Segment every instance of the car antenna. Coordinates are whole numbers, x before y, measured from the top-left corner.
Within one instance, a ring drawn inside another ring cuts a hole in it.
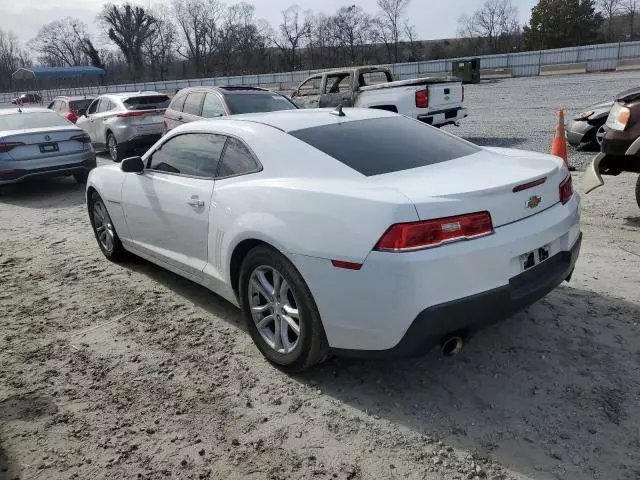
[[[336,109],[337,110],[335,110],[331,112],[330,113],[339,117],[345,117],[346,115],[343,111],[343,106],[341,102]]]

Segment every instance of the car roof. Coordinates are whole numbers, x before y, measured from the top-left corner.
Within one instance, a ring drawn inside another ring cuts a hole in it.
[[[354,108],[343,108],[344,116],[339,116],[334,113],[335,109],[310,109],[288,110],[260,113],[253,113],[230,116],[229,120],[241,122],[253,122],[271,126],[285,132],[288,132],[338,123],[379,118],[393,117],[398,115],[392,112],[376,109]]]
[[[279,94],[279,92],[275,92],[264,88],[245,85],[228,85],[226,86],[200,86],[188,87],[180,90],[177,94],[182,94],[192,92],[200,92],[205,91],[216,92],[228,95],[257,94],[272,94],[274,93]]]
[[[41,107],[22,107],[20,108],[12,108],[0,109],[0,115],[7,115],[23,113],[54,113],[50,109]]]
[[[155,95],[169,96],[159,92],[153,91],[138,91],[134,92],[110,93],[100,95],[100,97],[105,97],[117,99],[126,99],[144,96]]]
[[[53,101],[54,101],[58,99],[69,100],[73,101],[78,100],[92,100],[96,98],[93,96],[58,96],[53,99]]]

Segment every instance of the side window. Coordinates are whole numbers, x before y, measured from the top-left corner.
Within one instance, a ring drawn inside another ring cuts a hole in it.
[[[185,94],[181,94],[183,95],[177,95],[172,101],[169,107],[169,109],[176,111],[182,111],[184,106],[187,95]]]
[[[204,92],[193,92],[188,95],[184,105],[183,112],[191,115],[200,116],[202,103],[205,95]]]
[[[309,79],[300,85],[298,94],[301,96],[316,95],[320,94],[320,89],[322,77],[318,76]]]
[[[97,99],[93,101],[87,110],[87,114],[95,114],[97,110],[100,99]]]
[[[337,75],[327,76],[327,80],[323,94],[343,93],[350,92],[351,88],[351,74],[343,74]]]
[[[221,135],[202,133],[188,133],[169,138],[149,159],[148,168],[152,170],[201,177],[214,177],[222,151],[224,147],[226,138]]]
[[[58,107],[57,111],[62,112],[67,112],[69,111],[68,102],[66,101],[61,100],[58,106]]]
[[[97,111],[98,113],[102,113],[107,112],[111,110],[115,107],[115,104],[106,98],[102,98],[98,107]]]
[[[253,157],[246,146],[240,141],[234,138],[229,138],[221,160],[217,175],[219,178],[251,173],[257,171],[260,167]]]
[[[375,85],[383,83],[387,83],[393,81],[387,77],[387,73],[383,71],[373,71],[371,72],[367,72],[360,75],[360,86],[366,86]]]
[[[201,116],[205,118],[212,118],[225,115],[226,113],[223,105],[221,100],[216,94],[212,93],[207,93],[202,107],[202,112]]]

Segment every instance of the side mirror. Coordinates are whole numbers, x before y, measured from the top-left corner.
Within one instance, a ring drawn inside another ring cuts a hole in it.
[[[298,95],[297,91],[293,91],[291,95],[291,98],[294,98],[298,96]]]
[[[123,172],[134,173],[142,173],[144,169],[144,164],[142,158],[138,156],[132,157],[122,160],[121,165],[121,169]]]

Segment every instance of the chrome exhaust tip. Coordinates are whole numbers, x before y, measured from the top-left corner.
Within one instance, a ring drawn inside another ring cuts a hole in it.
[[[441,351],[444,356],[451,357],[456,356],[462,349],[464,345],[464,341],[462,337],[457,335],[452,335],[444,338],[441,344]]]

